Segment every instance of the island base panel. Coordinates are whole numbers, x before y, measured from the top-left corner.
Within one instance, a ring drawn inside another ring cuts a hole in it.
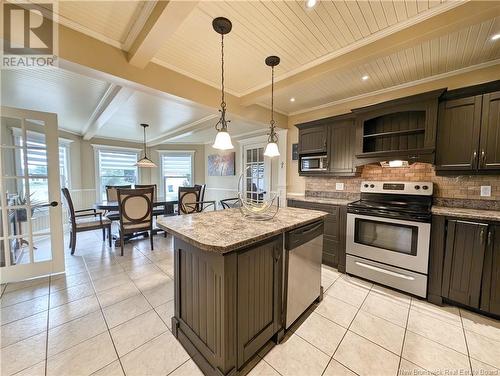
[[[271,338],[278,342],[280,338],[278,333],[282,327],[282,272],[283,236],[279,235],[255,244],[247,248],[224,254],[204,251],[177,238],[174,242],[175,252],[175,313],[172,319],[172,332],[206,375],[238,375],[246,373],[256,354]]]

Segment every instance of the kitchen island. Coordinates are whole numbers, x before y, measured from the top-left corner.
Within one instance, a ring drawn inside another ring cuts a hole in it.
[[[206,375],[234,375],[243,374],[255,364],[253,360],[259,350],[271,340],[279,342],[284,330],[284,306],[283,287],[286,283],[286,261],[285,242],[294,242],[287,234],[300,228],[308,229],[313,226],[323,232],[322,222],[327,213],[319,211],[294,208],[281,208],[273,219],[268,221],[256,221],[244,218],[238,209],[231,209],[158,219],[157,225],[174,236],[175,311],[172,320],[172,332]]]

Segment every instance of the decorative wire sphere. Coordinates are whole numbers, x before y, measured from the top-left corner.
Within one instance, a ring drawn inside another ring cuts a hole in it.
[[[279,210],[278,201],[278,197],[276,193],[272,194],[269,198],[260,200],[260,199],[249,198],[248,194],[249,192],[251,197],[260,193],[247,191],[244,183],[246,172],[250,167],[249,165],[244,172],[240,175],[238,185],[238,197],[241,204],[239,208],[243,216],[248,219],[264,221],[273,219]]]

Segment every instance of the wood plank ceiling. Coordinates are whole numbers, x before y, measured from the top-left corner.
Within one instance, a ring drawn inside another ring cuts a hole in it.
[[[330,104],[333,102],[377,91],[443,74],[485,64],[500,64],[500,43],[491,40],[491,36],[496,30],[500,30],[500,16],[490,20],[405,48],[386,56],[381,57],[362,65],[351,67],[335,74],[324,74],[303,82],[288,87],[275,93],[275,104],[281,111],[292,114],[303,109],[309,109]],[[269,99],[264,97],[261,101],[265,104]],[[368,80],[363,80],[362,76],[368,76]],[[290,103],[292,97],[296,100]]]
[[[226,38],[227,86],[230,91],[239,95],[245,94],[268,83],[270,73],[264,62],[264,58],[274,53],[283,59],[277,70],[277,76],[288,74],[301,70],[335,52],[399,25],[426,14],[430,14],[438,8],[446,6],[437,1],[396,0],[389,1],[320,1],[314,9],[306,9],[303,1],[202,1],[172,37],[167,40],[155,57],[154,61],[203,81],[217,86],[219,82],[220,38],[211,28],[211,20],[218,16],[225,16],[233,22],[233,31]]]

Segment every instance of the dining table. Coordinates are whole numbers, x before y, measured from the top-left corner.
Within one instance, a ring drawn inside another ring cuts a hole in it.
[[[179,201],[176,199],[160,197],[156,197],[153,201],[153,216],[169,216],[175,214],[174,207]],[[103,210],[109,212],[119,212],[119,205],[118,201],[111,201],[103,200],[95,203],[92,207],[98,210]],[[120,238],[114,233],[113,238],[115,241],[115,246],[118,246],[120,243]],[[128,240],[136,236],[127,236],[124,240]],[[154,229],[152,233],[156,233],[162,230]],[[162,208],[164,210],[159,210],[158,208]],[[138,234],[138,235],[142,235],[144,233]]]

